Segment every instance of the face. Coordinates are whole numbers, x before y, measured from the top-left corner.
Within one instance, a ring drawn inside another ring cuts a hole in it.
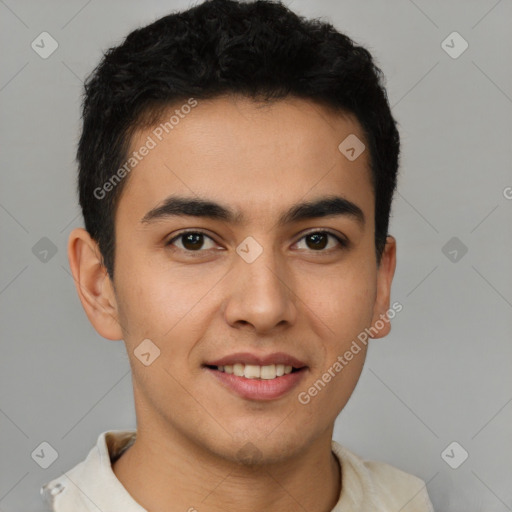
[[[379,267],[376,262],[374,236],[374,197],[370,177],[368,149],[351,161],[337,147],[351,133],[364,141],[361,127],[353,117],[335,114],[314,103],[292,98],[262,107],[249,99],[220,98],[199,102],[168,134],[151,128],[138,132],[131,142],[135,151],[152,139],[156,144],[131,172],[120,199],[115,219],[116,243],[114,290],[109,300],[117,322],[88,310],[88,315],[99,333],[108,338],[124,338],[131,363],[139,427],[173,436],[229,460],[240,459],[241,449],[249,440],[263,461],[279,461],[298,453],[315,440],[332,433],[333,423],[355,388],[366,354],[366,345],[361,343],[341,369],[336,365],[364,329],[369,327],[389,309],[389,292],[394,269],[394,243],[391,238]],[[375,338],[388,334],[387,326]],[[308,202],[311,208],[296,208]]]

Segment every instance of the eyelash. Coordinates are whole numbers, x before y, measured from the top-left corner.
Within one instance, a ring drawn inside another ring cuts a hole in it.
[[[316,230],[305,233],[296,243],[309,236],[316,234],[326,234],[334,238],[338,242],[341,247],[338,249],[345,249],[349,247],[349,241],[339,236],[328,230]],[[166,247],[170,247],[177,240],[189,234],[201,234],[215,242],[211,236],[204,232],[200,230],[187,230],[181,232],[173,237],[173,238],[166,242]],[[202,249],[195,251],[179,248],[175,248],[181,251],[191,254],[195,253],[199,254],[207,251]],[[324,249],[316,251],[311,248],[311,252],[322,253],[328,254],[337,248],[332,248],[330,249]]]

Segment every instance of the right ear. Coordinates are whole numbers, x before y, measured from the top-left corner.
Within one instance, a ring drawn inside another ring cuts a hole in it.
[[[96,330],[102,337],[112,340],[121,340],[124,336],[119,322],[117,302],[112,282],[104,265],[98,245],[91,237],[86,229],[76,228],[70,233],[67,251],[70,266],[80,300],[89,320]]]

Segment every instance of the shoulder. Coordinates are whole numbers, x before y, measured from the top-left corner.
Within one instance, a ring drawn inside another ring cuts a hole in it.
[[[142,512],[143,510],[130,496],[113,473],[111,465],[111,460],[116,457],[133,442],[136,430],[115,430],[101,433],[98,437],[96,443],[89,452],[86,458],[75,466],[41,487],[40,492],[42,497],[54,512],[88,512],[100,510],[122,510],[126,512]]]
[[[339,503],[344,506],[359,507],[354,510],[364,510],[369,505],[376,511],[383,512],[400,510],[402,512],[434,512],[425,484],[421,479],[384,462],[368,461],[363,459],[340,444],[333,440],[332,448],[339,461],[342,468],[342,490]],[[337,507],[332,512],[338,512]]]
[[[80,492],[83,484],[86,461],[82,461],[71,469],[43,485],[40,489],[40,493],[43,499],[52,511],[64,510],[64,507],[71,507],[76,512],[86,512],[89,510],[84,500],[85,493]],[[88,460],[92,456],[94,449],[89,453]]]

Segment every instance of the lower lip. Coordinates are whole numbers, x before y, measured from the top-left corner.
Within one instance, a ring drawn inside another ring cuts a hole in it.
[[[290,373],[274,379],[250,379],[208,368],[205,369],[212,374],[225,386],[232,391],[243,398],[254,400],[271,400],[280,398],[297,386],[307,372],[305,367],[298,371]]]

